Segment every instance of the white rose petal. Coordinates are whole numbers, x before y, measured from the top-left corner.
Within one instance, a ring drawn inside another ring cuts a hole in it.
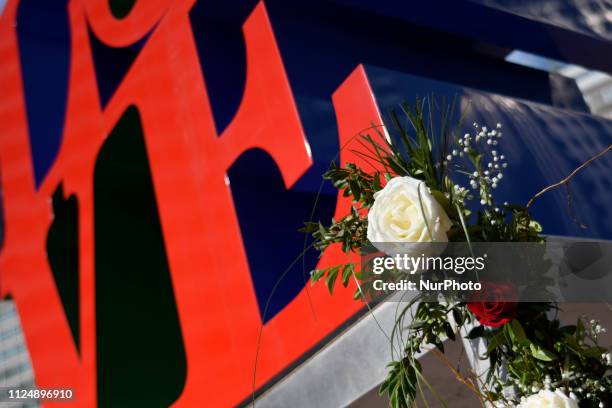
[[[569,397],[559,390],[554,391],[546,390],[542,390],[526,398],[523,398],[517,408],[578,408],[578,404],[576,400]]]
[[[391,244],[418,242],[448,242],[447,232],[452,224],[444,210],[431,193],[423,181],[408,177],[397,177],[390,180],[385,187],[374,194],[374,203],[368,214],[368,221],[367,238],[380,250],[387,253],[394,252],[392,248],[406,247],[404,246],[384,245],[384,243]]]

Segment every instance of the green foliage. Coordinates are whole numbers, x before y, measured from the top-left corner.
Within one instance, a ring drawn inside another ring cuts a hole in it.
[[[355,265],[351,263],[340,265],[336,265],[331,267],[320,269],[316,269],[311,272],[311,282],[314,286],[316,282],[325,277],[325,282],[330,294],[333,294],[335,283],[340,275],[342,286],[347,287],[351,277],[353,276]]]
[[[374,168],[369,173],[350,162],[341,167],[333,163],[323,177],[353,201],[348,215],[327,224],[320,222],[309,222],[300,230],[314,237],[314,247],[322,252],[332,245],[340,245],[344,254],[358,253],[369,244],[367,237],[367,213],[374,203],[374,195],[383,188],[385,182],[396,176],[409,176],[424,181],[434,197],[444,209],[453,225],[447,234],[450,242],[544,242],[541,225],[532,219],[525,205],[496,204],[493,190],[496,186],[488,175],[501,156],[486,146],[465,143],[466,134],[461,142],[454,133],[461,123],[451,127],[451,121],[455,118],[454,105],[439,104],[432,98],[417,100],[414,106],[404,104],[390,114],[391,137],[374,127],[375,135],[363,134],[355,138],[359,148],[351,150]],[[492,400],[504,400],[502,389],[507,386],[514,386],[520,396],[532,394],[532,387],[543,388],[549,377],[553,386],[562,386],[569,390],[581,385],[580,397],[587,401],[607,401],[611,400],[612,378],[602,362],[602,355],[607,349],[601,348],[580,319],[575,326],[560,327],[558,319],[550,319],[547,314],[557,306],[552,303],[520,304],[519,317],[497,329],[475,326],[466,337],[470,339],[485,338],[488,344],[486,356],[491,362],[491,369],[483,391]],[[456,340],[454,327],[461,328],[474,319],[464,303],[427,303],[417,296],[398,314],[391,337],[394,348],[397,340],[405,346],[399,353],[393,348],[394,361],[389,364],[389,371],[379,393],[388,393],[392,408],[404,408],[414,405],[423,378],[420,365],[414,356],[426,346],[433,346],[444,353],[444,339]],[[353,276],[361,283],[355,293],[354,299],[369,299],[368,278],[352,262],[311,271],[311,284],[323,280],[332,295],[337,280],[346,288]],[[504,383],[496,374],[502,366],[509,370],[508,380]],[[458,187],[458,180],[469,179],[472,190]],[[477,198],[481,205],[470,211],[468,201]],[[414,306],[416,310],[409,325],[403,323]],[[528,264],[542,259],[525,259]],[[452,159],[458,156],[463,160]]]
[[[422,376],[422,368],[419,362],[409,354],[400,361],[395,361],[388,364],[389,374],[385,380],[381,385],[379,389],[379,394],[382,395],[386,393],[389,397],[391,407],[409,407],[416,399],[417,391],[420,377]]]
[[[379,390],[379,394],[388,393],[392,407],[409,407],[416,400],[417,390],[421,388],[420,384],[423,380],[421,367],[415,356],[429,346],[433,346],[443,353],[445,339],[455,340],[456,335],[453,329],[453,322],[460,326],[470,320],[470,316],[464,304],[455,304],[450,306],[436,302],[420,302],[418,297],[407,304],[397,318],[391,336],[391,342],[398,340],[406,344],[400,359],[389,364],[390,369],[386,378]],[[405,325],[405,320],[416,304],[416,310],[409,325]]]
[[[549,319],[546,314],[554,305],[547,303],[526,304],[522,309],[519,318],[497,329],[489,329],[482,326],[475,327],[467,337],[472,339],[482,337],[488,341],[488,355],[492,368],[491,373],[502,367],[507,368],[510,374],[509,379],[504,383],[498,378],[490,378],[489,385],[500,398],[503,387],[513,386],[519,397],[531,395],[534,387],[542,390],[547,387],[572,390],[582,402],[584,406],[597,406],[599,401],[607,401],[611,398],[612,376],[602,360],[602,354],[606,353],[607,349],[598,345],[595,335],[586,330],[584,320],[579,319],[576,325],[560,326],[558,319]],[[516,404],[516,400],[507,402]]]
[[[453,129],[450,123],[455,114],[455,103],[448,105],[444,99],[440,104],[433,98],[417,99],[413,106],[407,103],[402,103],[397,111],[390,111],[391,134],[388,138],[379,129],[375,129],[378,142],[368,135],[361,136],[365,143],[361,143],[368,151],[373,152],[377,162],[384,168],[386,174],[404,176],[409,176],[425,181],[429,188],[440,191],[445,191],[447,168],[442,165],[443,158],[447,153],[450,141],[453,136]]]
[[[369,208],[374,202],[374,193],[382,188],[381,177],[380,172],[375,172],[371,174],[365,172],[352,163],[347,163],[344,168],[337,167],[333,161],[330,168],[323,176],[323,178],[332,182],[335,187],[342,191],[345,197],[352,197],[354,203],[362,207]]]
[[[305,226],[299,231],[311,233],[315,240],[314,247],[318,250],[322,252],[330,245],[336,243],[341,243],[343,252],[348,253],[352,251],[357,251],[362,245],[366,243],[367,225],[366,220],[360,216],[356,208],[352,207],[350,214],[337,221],[332,220],[331,226],[326,226],[321,223],[305,223]]]

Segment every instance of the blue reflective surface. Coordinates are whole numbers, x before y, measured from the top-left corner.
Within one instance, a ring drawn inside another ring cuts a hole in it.
[[[16,20],[20,59],[23,83],[34,172],[36,186],[40,184],[55,160],[62,138],[66,106],[71,47],[70,42],[70,30],[68,18],[67,0],[24,0],[19,3]]]
[[[433,92],[437,97],[460,98],[462,110],[468,105],[463,128],[457,132],[461,135],[472,130],[473,121],[491,127],[499,122],[503,124],[504,135],[498,149],[508,158],[509,166],[504,172],[504,178],[496,191],[500,203],[505,201],[524,205],[532,196],[545,187],[564,178],[574,169],[612,143],[612,121],[603,118],[479,91],[425,78],[367,66],[366,70],[379,105],[383,110],[396,108],[402,101],[412,102],[417,97]],[[609,207],[612,202],[612,181],[609,176],[612,171],[612,155],[606,155],[588,167],[571,181],[570,186],[572,211],[568,210],[566,189],[562,188],[552,191],[536,201],[532,208],[535,218],[542,222],[546,234],[568,235],[607,239],[612,239],[612,214]],[[455,181],[465,186],[469,185],[466,178],[458,176]],[[581,228],[573,218],[587,225],[586,229]]]

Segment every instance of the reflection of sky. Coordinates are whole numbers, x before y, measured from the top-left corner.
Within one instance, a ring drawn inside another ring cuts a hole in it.
[[[560,62],[534,54],[529,53],[518,50],[514,50],[505,57],[506,61],[517,64],[527,66],[533,68],[551,72],[561,68],[564,64]]]
[[[3,11],[6,4],[6,0],[0,0],[0,15],[1,15]]]

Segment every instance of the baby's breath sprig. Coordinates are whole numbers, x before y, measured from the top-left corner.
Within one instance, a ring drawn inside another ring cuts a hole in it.
[[[506,158],[502,151],[500,144],[503,137],[502,124],[498,122],[494,128],[474,122],[473,131],[455,139],[455,144],[449,148],[450,152],[445,158],[443,164],[448,170],[449,174],[456,173],[467,177],[468,186],[463,186],[459,183],[455,184],[452,193],[453,200],[463,211],[465,216],[470,214],[466,207],[466,202],[478,197],[480,206],[478,220],[487,224],[487,228],[497,228],[503,225],[507,215],[504,206],[497,206],[494,197],[494,192],[499,186],[504,178],[504,173],[508,166]]]

